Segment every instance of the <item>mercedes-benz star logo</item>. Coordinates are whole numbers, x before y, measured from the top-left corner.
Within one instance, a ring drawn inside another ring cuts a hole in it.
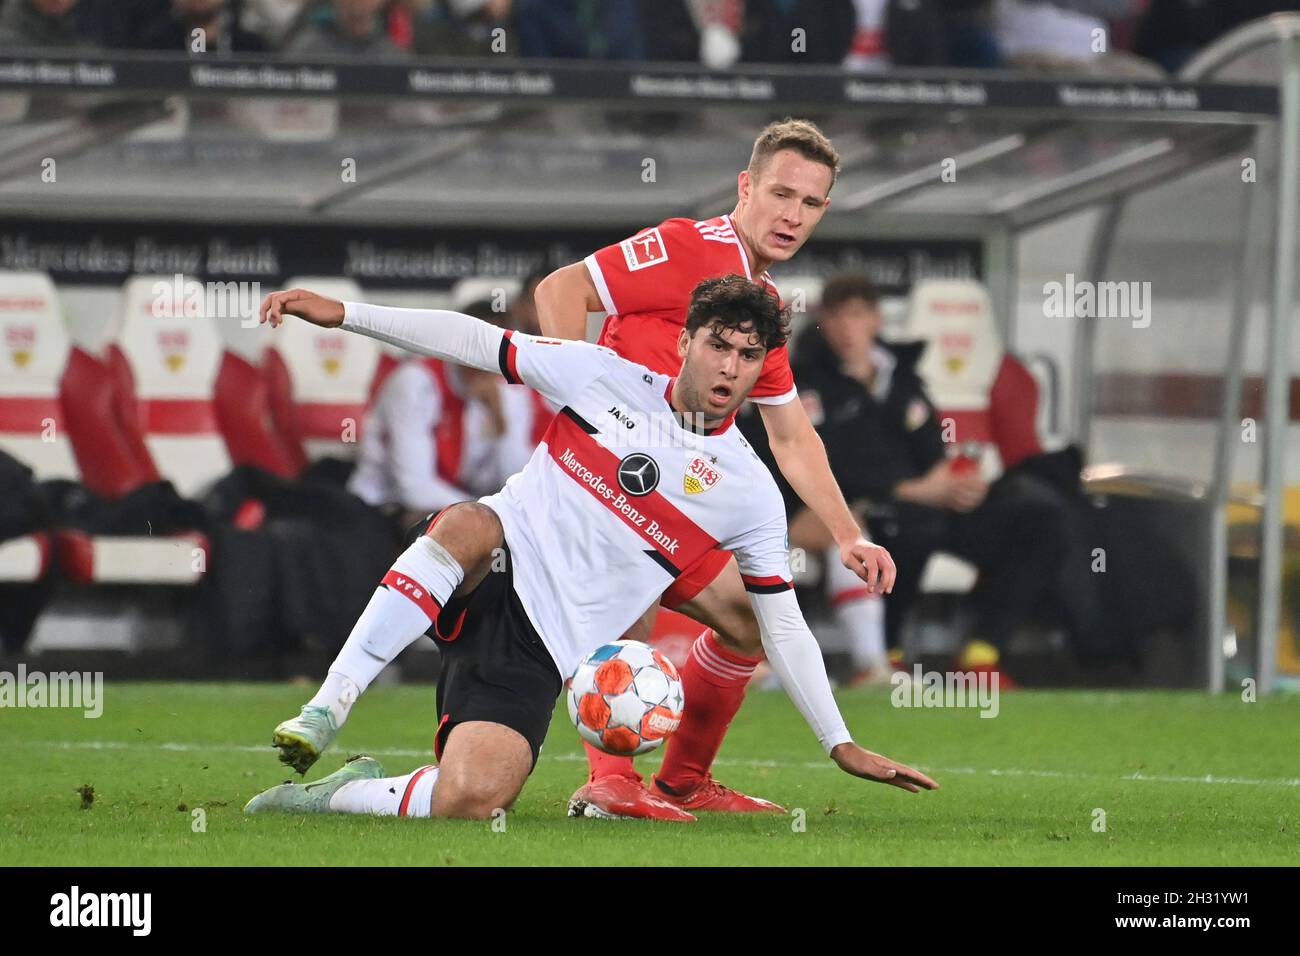
[[[646,454],[635,453],[623,458],[619,465],[617,475],[619,483],[623,490],[633,496],[642,496],[654,491],[659,482],[660,474],[657,463]]]

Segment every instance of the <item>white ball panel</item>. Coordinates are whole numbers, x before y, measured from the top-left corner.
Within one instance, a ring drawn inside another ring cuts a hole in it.
[[[625,727],[637,730],[647,707],[634,690],[630,689],[618,695],[607,695],[605,699],[610,706],[611,714],[609,727]]]
[[[635,675],[633,687],[644,702],[650,706],[659,704],[669,695],[670,687],[670,681],[666,674],[655,665],[641,668]]]
[[[621,648],[618,655],[619,659],[623,660],[631,667],[634,672],[643,667],[653,663],[653,654],[649,646],[642,642],[627,640],[613,642]]]

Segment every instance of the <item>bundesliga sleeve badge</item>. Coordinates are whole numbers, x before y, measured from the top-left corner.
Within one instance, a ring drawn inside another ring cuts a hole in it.
[[[699,494],[714,486],[722,477],[721,473],[706,461],[703,457],[697,456],[688,464],[684,477],[684,490],[689,495]]]
[[[625,257],[627,269],[630,272],[668,261],[668,254],[659,230],[657,226],[619,244]]]

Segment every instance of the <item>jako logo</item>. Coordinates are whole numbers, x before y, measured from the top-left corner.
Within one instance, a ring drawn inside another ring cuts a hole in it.
[[[70,893],[58,893],[51,897],[52,910],[49,923],[55,927],[131,927],[135,936],[148,936],[151,930],[151,893],[81,893],[78,886],[72,885]]]

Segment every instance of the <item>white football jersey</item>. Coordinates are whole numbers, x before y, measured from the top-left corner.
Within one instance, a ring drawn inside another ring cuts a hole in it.
[[[852,739],[833,696],[819,646],[805,622],[790,583],[783,501],[771,476],[730,421],[706,435],[687,427],[668,404],[673,379],[621,358],[607,348],[507,332],[469,316],[445,310],[400,309],[345,302],[343,328],[422,354],[484,370],[498,369],[509,382],[528,384],[561,409],[521,473],[510,478],[502,492],[480,499],[499,514],[513,556],[514,590],[562,675],[571,674],[580,658],[603,643],[619,638],[679,574],[715,546],[736,554],[769,664],[827,752]]]
[[[500,346],[499,365],[508,381],[530,386],[562,408],[522,471],[510,478],[499,493],[479,499],[500,516],[512,558],[515,590],[534,627],[549,650],[561,675],[570,676],[581,657],[602,644],[619,638],[683,571],[715,547],[734,551],[747,590],[770,594],[791,589],[784,503],[773,478],[731,420],[709,434],[694,430],[673,411],[668,399],[674,380],[592,344],[507,333]]]

